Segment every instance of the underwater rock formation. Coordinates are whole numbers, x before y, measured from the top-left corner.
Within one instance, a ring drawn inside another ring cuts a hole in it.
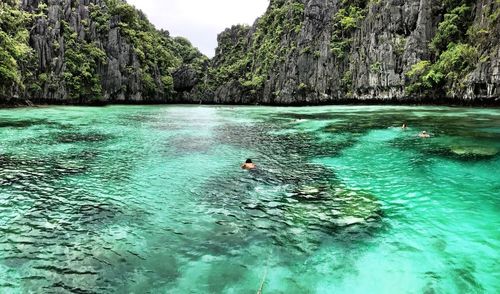
[[[498,154],[498,150],[496,148],[492,147],[470,146],[455,146],[451,147],[451,152],[457,155],[467,157],[493,157],[497,155]]]
[[[298,189],[292,196],[297,202],[287,206],[285,214],[287,219],[308,225],[317,226],[318,221],[321,221],[321,226],[325,226],[334,230],[338,228],[357,224],[361,225],[365,225],[378,219],[382,216],[382,212],[380,204],[374,196],[364,192],[354,191],[339,187],[326,187],[322,186],[316,187],[305,186]]]

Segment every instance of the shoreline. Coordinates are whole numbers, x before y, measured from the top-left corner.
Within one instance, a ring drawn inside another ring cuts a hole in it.
[[[496,99],[477,99],[473,100],[443,99],[412,99],[407,101],[395,99],[345,99],[315,103],[302,102],[285,104],[279,103],[233,103],[199,102],[176,100],[170,102],[160,101],[114,101],[108,102],[100,101],[88,103],[84,103],[67,101],[57,101],[41,100],[33,102],[30,100],[19,101],[0,102],[0,109],[21,108],[30,108],[28,107],[38,108],[54,106],[73,106],[96,107],[102,107],[116,105],[156,105],[160,106],[169,105],[184,105],[239,106],[257,106],[280,107],[300,107],[331,106],[341,105],[350,106],[437,106],[460,107],[477,107],[500,108],[500,98]]]

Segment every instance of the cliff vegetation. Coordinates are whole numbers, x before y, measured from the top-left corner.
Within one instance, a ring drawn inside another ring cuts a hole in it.
[[[271,0],[268,10],[252,25],[236,25],[219,34],[215,58],[210,60],[202,54],[184,37],[171,37],[167,31],[156,29],[141,12],[122,0],[9,0],[0,2],[0,101],[19,100],[53,103],[221,103],[236,104],[311,105],[366,101],[406,103],[500,103],[500,0]]]
[[[208,59],[192,46],[188,40],[180,37],[172,38],[167,31],[159,31],[148,21],[144,14],[125,2],[118,0],[100,0],[80,1],[72,0],[54,1],[44,0],[40,1],[30,0],[21,2],[10,0],[1,2],[0,19],[0,96],[4,99],[20,98],[35,101],[57,103],[97,103],[106,101],[129,102],[157,102],[174,101],[176,97],[173,75],[180,67],[186,67],[200,77],[206,69]]]

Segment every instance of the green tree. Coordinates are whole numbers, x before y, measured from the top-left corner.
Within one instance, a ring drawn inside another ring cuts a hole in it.
[[[464,85],[464,81],[467,75],[473,68],[475,62],[478,58],[478,53],[476,48],[467,44],[457,44],[451,43],[446,51],[442,53],[436,63],[432,63],[429,61],[421,61],[414,65],[406,75],[411,81],[405,90],[411,94],[422,94],[429,93],[429,91],[443,89],[450,95],[454,91],[463,89]]]
[[[471,7],[465,4],[462,4],[444,15],[444,20],[438,25],[438,29],[434,37],[431,42],[430,47],[438,54],[446,50],[449,43],[454,42],[456,43],[464,40],[466,36],[465,32],[466,32],[469,25],[472,19],[471,11]]]
[[[360,22],[365,18],[367,1],[347,1],[345,0],[341,2],[341,7],[333,17],[333,28],[334,28],[330,45],[331,52],[338,58],[342,58],[346,57],[351,47],[352,39],[352,35],[357,28]]]
[[[28,14],[20,10],[17,1],[10,0],[8,1],[0,2],[0,96],[11,96],[15,89],[24,89],[24,84],[22,70],[23,66],[28,60],[32,51],[28,44],[29,40],[29,33],[26,26],[30,19]]]
[[[106,56],[105,52],[93,43],[88,43],[77,38],[77,34],[65,21],[63,23],[65,42],[65,68],[63,76],[65,83],[70,95],[74,99],[79,99],[83,101],[98,99],[102,96],[101,78],[97,73],[98,66],[106,62]]]
[[[167,31],[157,31],[142,12],[137,10],[127,3],[116,0],[107,0],[110,16],[119,16],[119,25],[122,31],[132,46],[134,51],[137,55],[141,65],[139,74],[143,92],[149,97],[156,98],[169,96],[174,93],[173,84],[172,72],[183,64],[190,65],[201,75],[205,65],[208,59],[195,48],[192,45],[187,39],[178,37],[174,38],[170,37]]]

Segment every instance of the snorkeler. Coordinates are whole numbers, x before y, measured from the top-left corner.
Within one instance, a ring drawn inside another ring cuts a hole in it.
[[[241,165],[241,168],[247,170],[253,170],[257,168],[257,166],[253,163],[251,159],[247,159],[245,163]]]
[[[429,138],[431,137],[430,134],[425,131],[421,132],[418,136],[421,138]]]

